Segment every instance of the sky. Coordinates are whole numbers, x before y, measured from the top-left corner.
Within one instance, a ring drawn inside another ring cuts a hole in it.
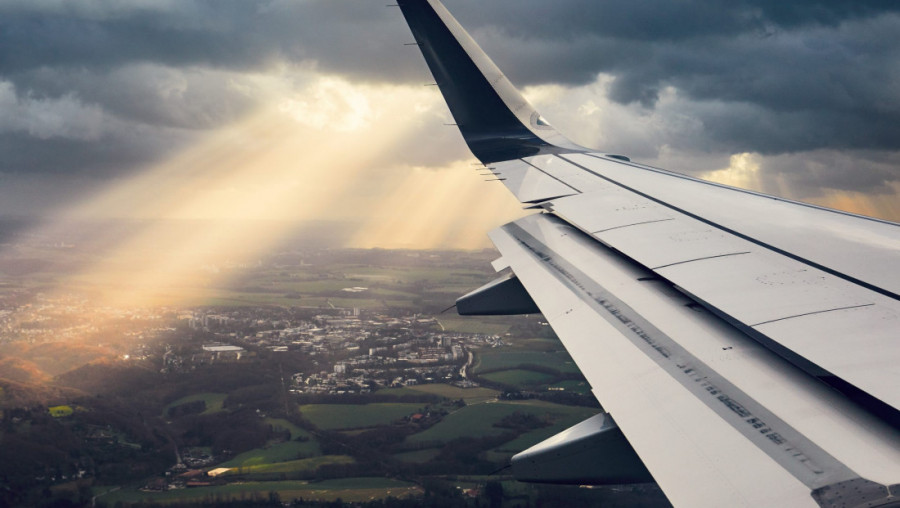
[[[398,10],[378,0],[0,0],[0,215],[39,216],[50,226],[61,218],[145,218],[297,222],[326,219],[335,222],[344,246],[488,248],[487,231],[525,213],[500,184],[483,182],[449,115],[423,61]],[[633,160],[734,185],[893,220],[900,220],[900,13],[897,1],[795,0],[737,0],[729,2],[690,0],[446,0],[446,5],[500,67],[556,128],[579,144],[630,156]],[[247,225],[245,233],[209,234],[218,249],[259,231]],[[274,243],[281,231],[267,231],[259,245]]]

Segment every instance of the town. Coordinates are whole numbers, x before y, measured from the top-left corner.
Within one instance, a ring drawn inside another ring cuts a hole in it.
[[[311,367],[308,371],[291,373],[291,392],[301,394],[327,394],[334,395],[370,393],[380,388],[406,386],[439,382],[467,388],[479,385],[468,379],[467,372],[473,361],[472,348],[504,346],[501,336],[493,335],[439,331],[440,323],[436,318],[417,315],[389,315],[354,309],[334,309],[335,314],[316,315],[308,320],[291,320],[289,316],[276,316],[264,321],[246,315],[246,310],[215,313],[196,311],[186,318],[191,329],[204,331],[213,335],[217,341],[202,344],[202,351],[178,355],[170,348],[163,357],[163,371],[191,368],[199,363],[239,361],[248,354],[248,349],[260,348],[279,353],[299,353],[310,359]],[[251,334],[244,333],[250,327],[265,327]]]
[[[14,505],[44,505],[57,498],[100,507],[176,501],[220,504],[261,495],[285,501],[361,503],[393,498],[419,499],[439,497],[455,507],[497,491],[500,481],[524,500],[555,494],[550,487],[520,487],[506,475],[493,480],[488,473],[502,467],[512,455],[596,413],[599,409],[582,375],[540,315],[473,319],[440,312],[457,296],[491,278],[490,253],[313,250],[300,253],[286,250],[256,264],[217,267],[231,279],[209,291],[210,281],[198,281],[201,297],[160,305],[134,306],[99,304],[93,287],[52,287],[32,283],[35,277],[7,278],[0,288],[0,436],[5,454],[0,459],[0,478],[12,489],[1,495]],[[613,496],[626,504],[647,494],[637,491],[566,491],[567,499]]]

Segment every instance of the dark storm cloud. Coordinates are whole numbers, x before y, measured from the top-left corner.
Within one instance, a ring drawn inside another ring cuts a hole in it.
[[[723,110],[707,121],[717,124],[712,136],[725,142],[722,148],[769,153],[822,147],[899,149],[900,141],[895,127],[900,119],[900,64],[900,3],[824,1],[790,2],[621,1],[548,3],[505,0],[480,3],[477,17],[468,9],[459,9],[460,18],[477,33],[487,50],[501,62],[512,80],[521,85],[552,81],[579,85],[590,81],[600,72],[616,77],[609,91],[610,98],[623,104],[636,103],[653,109],[663,88],[674,87],[682,96],[699,101],[723,102],[736,105],[732,115]],[[746,105],[756,106],[753,117],[739,117]],[[721,119],[731,119],[741,126],[721,128]],[[820,125],[831,121],[831,128]]]
[[[0,110],[0,135],[9,151],[0,156],[0,172],[41,171],[63,162],[67,171],[118,172],[165,156],[183,143],[172,143],[170,129],[207,130],[227,124],[247,113],[262,100],[242,78],[244,73],[265,73],[280,65],[310,64],[319,70],[371,81],[425,80],[415,49],[401,45],[409,36],[398,10],[381,5],[326,1],[210,0],[107,2],[101,1],[11,0],[0,4],[0,97],[1,105],[18,102],[17,111]],[[108,128],[95,147],[78,135],[77,120],[86,111],[103,116]],[[120,129],[142,131],[144,145],[121,139]],[[47,122],[42,115],[51,110],[56,122]],[[41,136],[34,127],[36,122],[45,129]],[[29,138],[29,142],[11,143],[12,139]]]
[[[494,0],[490,1],[446,0],[447,5],[517,85],[544,84],[580,85],[594,82],[600,72],[613,78],[605,92],[612,101],[657,112],[663,92],[674,89],[683,107],[677,113],[691,116],[700,128],[658,139],[659,145],[715,155],[749,151],[771,155],[816,150],[856,150],[867,155],[900,150],[900,2],[828,0],[736,0],[731,2],[651,0]],[[40,171],[68,162],[67,171],[94,170],[112,171],[152,160],[173,148],[173,132],[209,130],[232,121],[252,109],[259,99],[231,82],[241,73],[266,71],[281,64],[311,64],[320,71],[372,82],[416,83],[430,80],[417,48],[400,45],[411,40],[398,9],[373,0],[365,2],[325,0],[135,0],[131,2],[40,0],[9,0],[0,4],[0,84],[9,83],[17,99],[36,120],[0,121],[1,171]],[[79,123],[40,116],[50,109],[99,115],[109,124],[95,140],[76,136]],[[861,185],[848,178],[841,186]]]
[[[190,143],[191,137],[179,132],[142,128],[138,127],[112,133],[98,140],[86,140],[61,137],[41,138],[22,132],[0,133],[1,173],[62,174],[75,174],[84,171],[100,176],[126,172],[130,168],[136,168],[158,158],[160,154],[176,150]]]
[[[227,72],[189,67],[181,68],[139,63],[129,64],[100,73],[81,68],[42,67],[16,76],[14,82],[19,89],[29,91],[30,100],[46,100],[72,94],[84,103],[101,105],[104,111],[123,120],[159,126],[189,129],[204,129],[213,128],[238,118],[253,106],[254,100],[232,84],[233,76]]]
[[[396,77],[398,63],[409,58],[398,58],[390,66],[390,55],[385,58],[385,48],[397,49],[404,34],[402,20],[397,10],[379,6],[329,1],[278,2],[269,0],[189,0],[155,9],[122,7],[89,9],[69,6],[41,7],[45,3],[38,0],[33,7],[25,3],[0,8],[0,74],[15,76],[41,67],[85,68],[100,72],[134,62],[149,62],[172,66],[202,66],[238,70],[263,69],[274,60],[300,61],[306,59],[321,60],[326,67],[341,68],[344,72],[378,78]]]
[[[495,0],[488,2],[470,2],[448,1],[447,4],[465,26],[478,27],[489,25],[499,26],[516,37],[559,38],[575,38],[586,34],[640,41],[655,40],[674,41],[721,35],[728,36],[747,32],[766,33],[778,28],[785,29],[812,26],[836,26],[848,20],[871,17],[900,10],[893,0],[865,0],[850,2],[843,0],[798,0],[787,2],[776,0],[735,0],[727,2],[718,2],[707,0],[682,0],[676,1],[654,0],[569,0],[562,2],[547,2],[539,0]]]

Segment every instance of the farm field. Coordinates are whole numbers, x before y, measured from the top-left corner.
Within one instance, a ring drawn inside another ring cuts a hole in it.
[[[120,501],[124,504],[189,502],[193,501],[218,500],[222,501],[248,499],[255,495],[263,499],[267,498],[270,492],[277,493],[283,502],[301,498],[308,500],[331,501],[340,498],[345,501],[356,502],[366,501],[373,497],[380,498],[391,496],[396,497],[405,497],[422,493],[420,488],[412,483],[388,479],[380,478],[345,478],[318,482],[290,481],[246,482],[219,486],[199,487],[187,490],[177,490],[161,492],[145,492],[128,489],[113,491],[98,498],[111,507]]]
[[[319,428],[325,430],[353,429],[385,425],[402,418],[421,411],[424,404],[408,403],[375,403],[362,405],[338,404],[312,404],[300,406],[301,415]]]
[[[523,388],[542,384],[554,379],[554,376],[540,372],[518,369],[511,369],[481,375],[483,377],[494,382]]]
[[[501,434],[510,430],[494,426],[506,417],[516,413],[530,414],[565,428],[578,422],[596,413],[599,409],[565,406],[542,401],[529,400],[525,401],[491,402],[467,406],[446,416],[442,421],[426,430],[408,437],[406,443],[440,443],[463,437],[474,436],[487,436]]]
[[[291,439],[294,440],[300,437],[312,439],[312,435],[307,431],[299,427],[284,419],[276,418],[266,418],[265,422],[276,428],[287,430],[291,433]]]
[[[394,454],[393,457],[404,462],[419,464],[428,463],[440,454],[441,450],[437,448],[430,448],[426,449]]]
[[[574,380],[567,380],[552,384],[549,388],[563,389],[561,391],[583,394],[589,394],[591,391],[591,387],[586,381]]]
[[[227,397],[227,394],[219,393],[199,393],[180,398],[167,405],[163,413],[165,416],[171,408],[181,405],[202,400],[206,406],[205,410],[201,414],[210,414],[223,411],[223,405],[224,401]]]
[[[282,462],[291,461],[302,458],[306,458],[317,455],[321,453],[317,442],[313,441],[300,442],[296,441],[287,441],[280,443],[274,444],[268,447],[255,449],[239,454],[232,459],[216,466],[230,468],[245,467]]]
[[[507,333],[510,327],[508,320],[499,319],[487,317],[478,317],[476,318],[452,315],[448,314],[437,316],[438,321],[445,331],[449,331],[467,333],[477,333],[491,335],[501,335]]]
[[[378,394],[401,395],[410,395],[429,394],[438,396],[453,400],[463,399],[468,404],[473,404],[490,400],[496,399],[500,392],[496,390],[482,387],[466,388],[461,388],[446,384],[426,384],[400,388],[390,388],[379,390]]]
[[[507,458],[563,431],[598,413],[601,410],[590,408],[571,408],[574,409],[571,413],[560,417],[550,426],[530,431],[523,434],[516,438],[497,447],[494,451],[503,455]]]
[[[319,467],[326,464],[349,464],[355,462],[352,457],[345,455],[326,455],[316,457],[280,462],[251,464],[246,462],[241,465],[233,467],[226,475],[257,475],[273,473],[288,473],[313,472]],[[230,467],[223,464],[218,467]]]
[[[545,352],[510,349],[500,349],[496,350],[480,350],[477,355],[474,370],[477,374],[481,374],[496,371],[530,365],[537,365],[564,373],[576,373],[580,372],[572,359],[565,351]]]

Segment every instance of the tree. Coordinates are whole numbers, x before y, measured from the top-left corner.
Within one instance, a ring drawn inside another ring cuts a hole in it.
[[[501,508],[504,494],[503,493],[503,488],[501,483],[497,481],[488,481],[485,486],[485,497],[488,499],[490,508]]]

